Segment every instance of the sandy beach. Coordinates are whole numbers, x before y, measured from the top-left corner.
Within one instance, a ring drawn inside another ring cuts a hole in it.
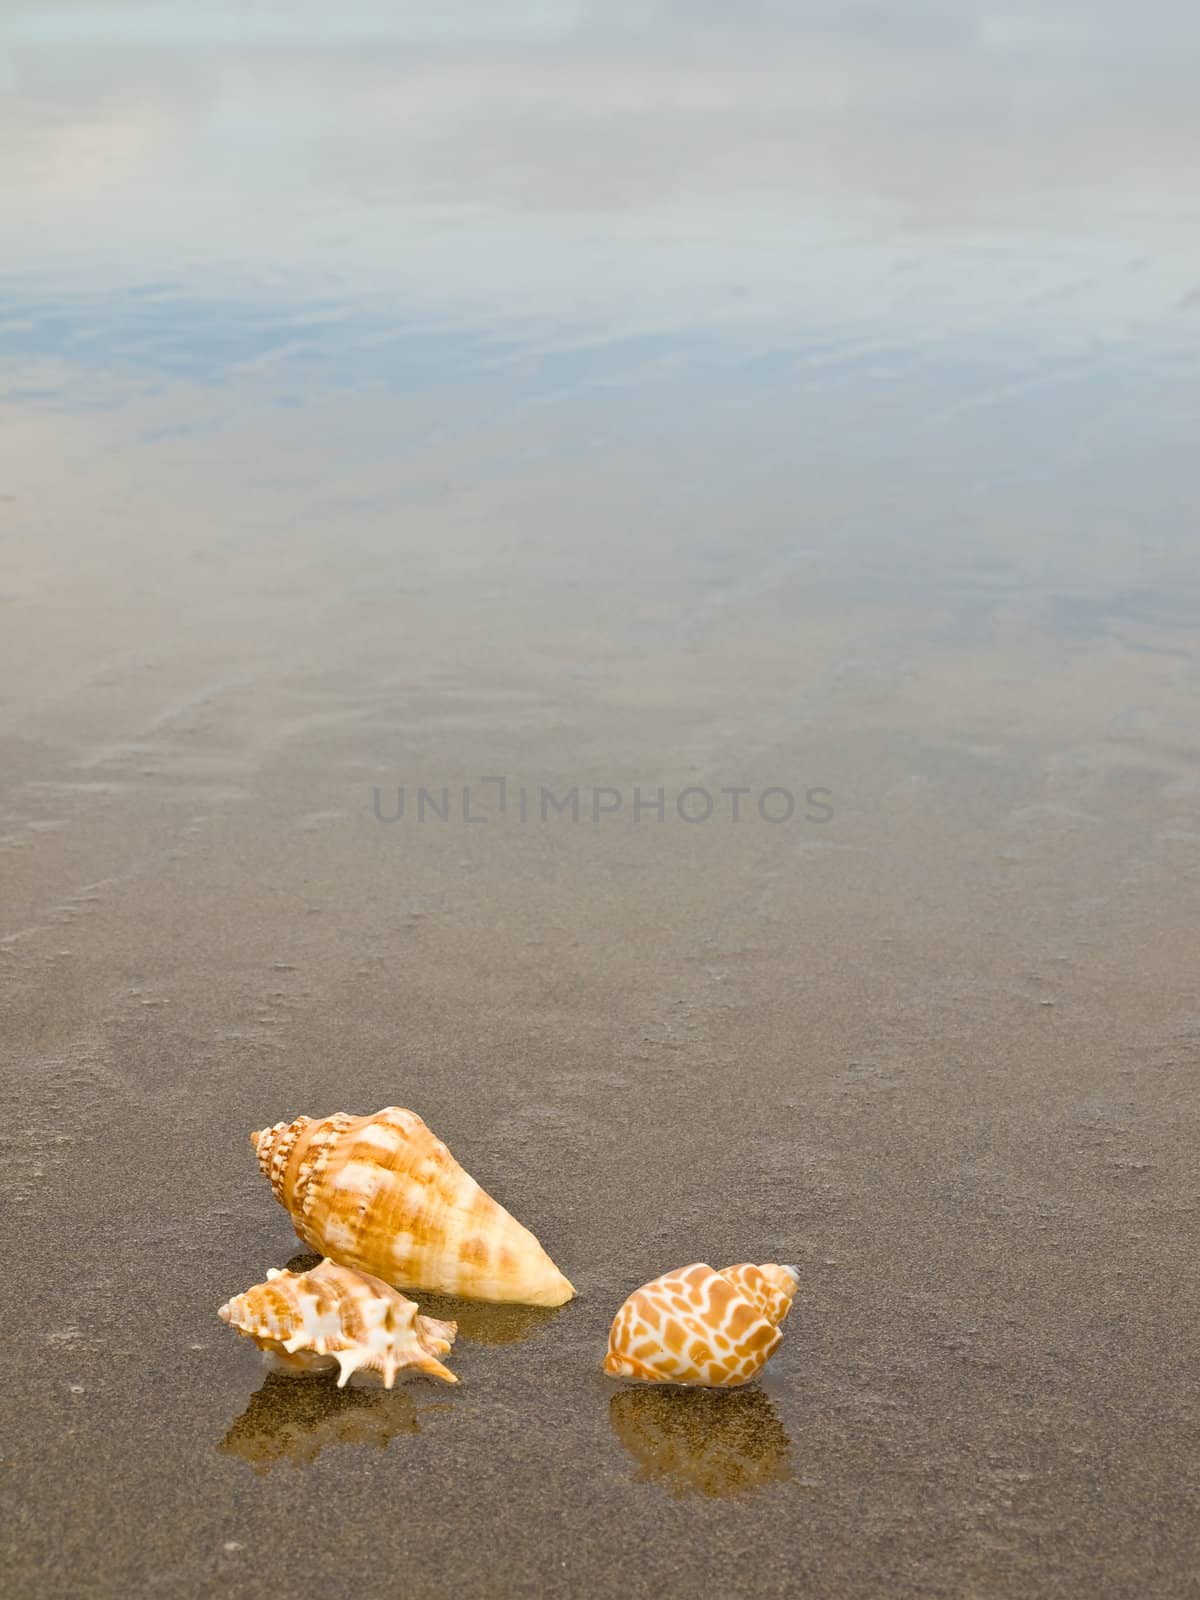
[[[1178,76],[1192,17],[1132,54],[1116,12],[1055,5],[1061,35],[835,23],[776,13],[735,34],[663,7],[626,26],[467,17],[463,37],[412,33],[357,0],[336,38],[315,11],[266,8],[255,35],[168,6],[154,23],[98,1],[66,11],[78,36],[17,5],[0,162],[8,219],[0,314],[0,1076],[8,1122],[0,1187],[7,1236],[0,1556],[13,1598],[163,1596],[810,1595],[816,1600],[1184,1597],[1200,1580],[1196,1370],[1200,587],[1195,516],[1200,119]],[[303,1250],[256,1168],[247,1133],[281,1117],[412,1106],[481,1183],[535,1231],[579,1291],[559,1312],[429,1301],[460,1322],[454,1390],[417,1377],[392,1391],[271,1375],[215,1308]],[[730,1395],[622,1386],[600,1372],[609,1322],[629,1290],[670,1266],[794,1261],[802,1281],[781,1349],[758,1384]]]

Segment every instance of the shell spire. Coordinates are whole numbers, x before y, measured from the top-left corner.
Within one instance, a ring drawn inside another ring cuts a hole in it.
[[[302,1241],[322,1254],[401,1288],[415,1288],[480,1300],[557,1307],[573,1297],[574,1289],[533,1235],[473,1180],[415,1112],[394,1106],[363,1118],[340,1113],[321,1119],[300,1117],[250,1135],[261,1167]]]
[[[788,1313],[800,1278],[795,1267],[742,1263],[718,1272],[702,1262],[664,1274],[633,1292],[618,1311],[612,1325],[604,1368],[609,1375],[651,1382],[720,1387],[739,1387],[757,1375],[782,1339],[780,1328]]]
[[[776,1327],[781,1326],[789,1312],[800,1280],[797,1267],[770,1263],[759,1265],[740,1263],[722,1270],[720,1275],[730,1281],[741,1294],[757,1308],[764,1318]]]
[[[301,1116],[288,1123],[279,1123],[270,1128],[252,1132],[249,1138],[257,1156],[260,1169],[270,1183],[275,1197],[285,1204],[283,1188],[283,1178],[291,1152],[299,1136],[313,1119]]]
[[[266,1280],[220,1306],[218,1316],[261,1348],[295,1370],[313,1370],[337,1364],[339,1389],[360,1369],[376,1369],[389,1390],[398,1371],[409,1366],[453,1384],[458,1378],[436,1358],[447,1353],[456,1335],[456,1324],[420,1315],[416,1304],[382,1281],[327,1260],[301,1275],[280,1269],[269,1269]]]

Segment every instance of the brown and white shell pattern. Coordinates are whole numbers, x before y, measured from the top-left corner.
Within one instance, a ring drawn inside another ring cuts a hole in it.
[[[456,1335],[456,1324],[420,1315],[416,1304],[381,1280],[326,1259],[304,1273],[271,1268],[265,1280],[221,1306],[217,1315],[268,1353],[298,1370],[311,1370],[338,1365],[338,1387],[343,1387],[353,1373],[361,1369],[377,1370],[390,1390],[398,1371],[409,1366],[453,1384],[459,1380],[436,1358],[448,1352]]]
[[[612,1376],[652,1382],[736,1388],[754,1378],[780,1343],[781,1330],[800,1279],[795,1267],[741,1263],[718,1272],[702,1262],[664,1274],[636,1290],[619,1309],[612,1325],[604,1370]]]
[[[482,1300],[557,1307],[573,1297],[574,1290],[535,1237],[472,1179],[416,1113],[394,1105],[366,1117],[339,1113],[319,1120],[303,1116],[251,1134],[260,1165],[278,1200],[289,1210],[298,1236],[315,1251],[395,1285]]]

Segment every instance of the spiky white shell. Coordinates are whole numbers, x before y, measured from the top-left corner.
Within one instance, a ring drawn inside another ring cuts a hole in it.
[[[299,1237],[314,1250],[395,1285],[483,1300],[558,1307],[575,1292],[535,1237],[472,1179],[416,1113],[393,1105],[365,1118],[339,1113],[323,1119],[300,1117],[250,1135],[261,1166],[277,1198],[288,1209]]]
[[[703,1262],[662,1275],[633,1292],[619,1310],[612,1325],[604,1369],[612,1376],[652,1382],[736,1388],[755,1377],[781,1340],[780,1325],[787,1315],[799,1281],[797,1269],[772,1263],[758,1266],[745,1262],[718,1272]]]
[[[276,1268],[268,1271],[266,1281],[231,1299],[217,1310],[220,1317],[271,1355],[300,1370],[337,1366],[339,1388],[359,1369],[373,1369],[381,1373],[385,1387],[391,1388],[398,1370],[410,1366],[453,1383],[459,1380],[435,1358],[450,1351],[457,1324],[419,1315],[417,1305],[383,1281],[326,1259],[304,1274]]]

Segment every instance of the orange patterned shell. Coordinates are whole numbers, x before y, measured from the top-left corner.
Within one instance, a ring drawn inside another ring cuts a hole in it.
[[[319,1253],[392,1284],[482,1300],[557,1307],[573,1297],[574,1290],[532,1234],[491,1197],[458,1164],[445,1146],[413,1111],[392,1106],[364,1118],[340,1113],[319,1120],[303,1117],[251,1134],[259,1163],[302,1240]]]
[[[612,1376],[652,1382],[736,1388],[755,1377],[781,1340],[780,1325],[787,1315],[800,1278],[796,1269],[772,1263],[758,1266],[744,1262],[718,1272],[702,1262],[663,1275],[635,1291],[619,1310],[612,1325],[604,1370]]]
[[[456,1324],[420,1315],[416,1304],[382,1281],[326,1259],[305,1274],[272,1268],[266,1280],[219,1307],[218,1316],[281,1362],[302,1371],[338,1364],[340,1388],[360,1368],[379,1370],[386,1388],[391,1388],[397,1371],[410,1366],[451,1383],[459,1381],[436,1357],[448,1353],[456,1333]]]

